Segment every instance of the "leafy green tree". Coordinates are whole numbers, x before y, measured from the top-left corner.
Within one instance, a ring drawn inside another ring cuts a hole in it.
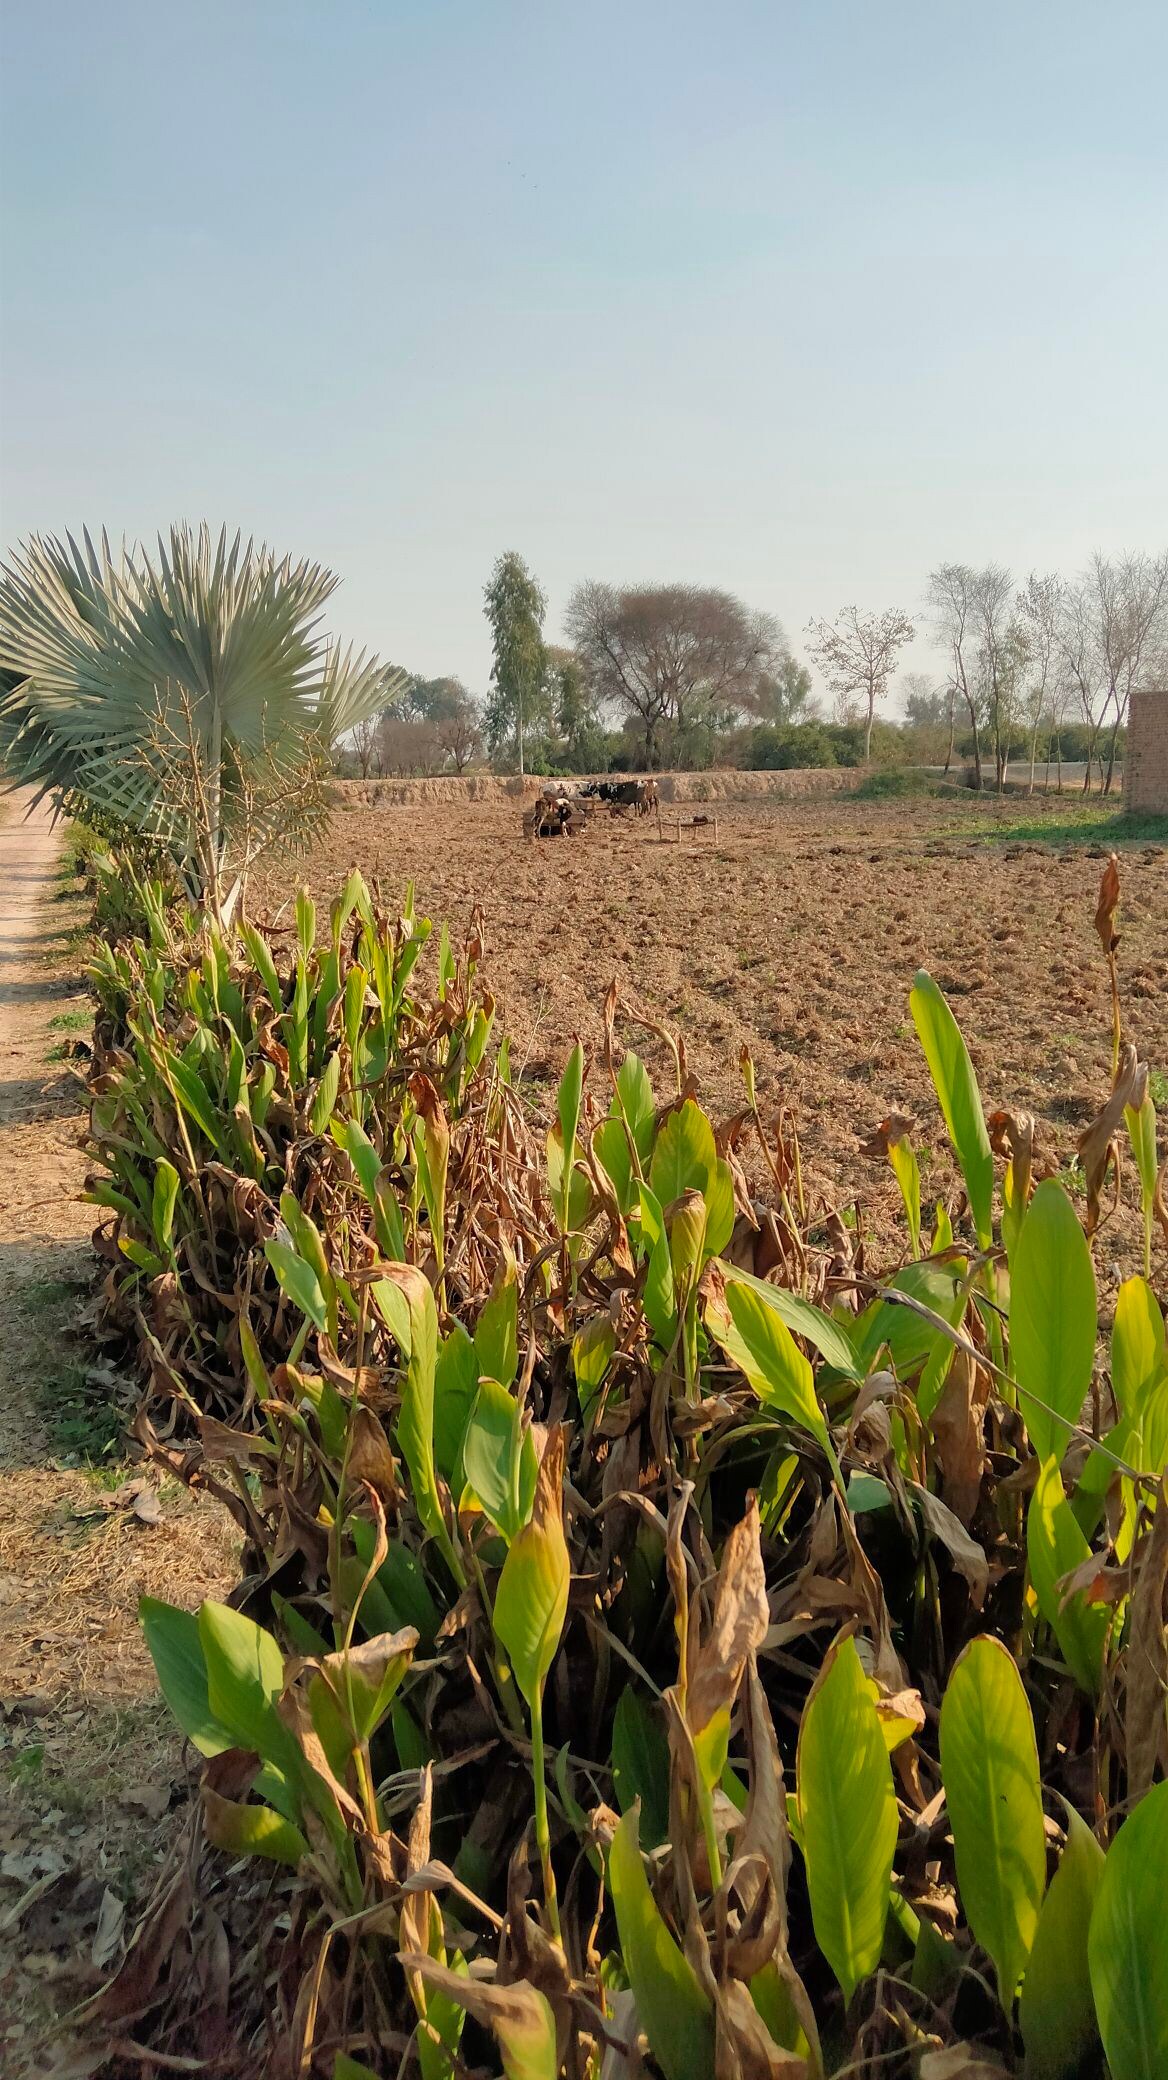
[[[607,759],[608,739],[601,713],[601,704],[593,682],[582,661],[573,650],[549,645],[546,652],[545,686],[551,708],[556,739],[556,762],[569,772],[588,772],[600,770]]]
[[[525,727],[544,718],[545,645],[541,634],[547,599],[518,553],[508,552],[498,558],[484,595],[486,615],[492,629],[493,657],[490,692],[485,709],[485,729],[492,758],[498,758],[510,740],[515,740],[519,775],[525,771]]]
[[[774,667],[760,678],[754,699],[754,706],[761,722],[781,726],[806,723],[818,719],[817,705],[813,697],[813,682],[809,668],[788,652],[780,657]]]

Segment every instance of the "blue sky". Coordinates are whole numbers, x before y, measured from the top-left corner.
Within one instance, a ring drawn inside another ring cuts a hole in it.
[[[89,523],[136,536],[181,517],[220,519],[331,563],[343,577],[331,624],[416,670],[456,672],[481,691],[490,666],[481,590],[498,551],[518,548],[548,590],[550,634],[577,579],[710,581],[780,616],[797,648],[807,619],[847,602],[918,609],[928,566],[946,556],[1073,571],[1093,548],[1160,547],[1168,533],[1168,9],[1126,1],[914,6],[833,0],[568,6],[513,0],[197,0],[185,7],[61,0],[7,11],[0,96],[0,540]]]

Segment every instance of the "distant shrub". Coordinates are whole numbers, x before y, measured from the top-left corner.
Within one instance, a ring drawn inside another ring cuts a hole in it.
[[[931,782],[926,774],[918,768],[906,767],[889,767],[871,771],[855,790],[856,799],[868,800],[918,796],[932,792]]]
[[[799,768],[834,767],[838,762],[829,726],[816,722],[799,724],[759,725],[750,732],[746,741],[743,763],[749,770],[783,770]]]

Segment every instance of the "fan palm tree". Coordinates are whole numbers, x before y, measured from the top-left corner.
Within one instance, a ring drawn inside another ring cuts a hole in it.
[[[316,772],[332,745],[366,715],[388,705],[405,679],[365,653],[332,645],[321,629],[321,612],[338,581],[322,564],[278,558],[267,547],[184,525],[173,528],[154,559],[140,547],[114,554],[107,538],[30,539],[0,570],[0,762],[14,783],[28,783],[66,809],[118,822],[172,847],[199,893],[217,899],[242,804],[254,826],[257,792],[263,796],[264,843],[296,829],[299,779]]]

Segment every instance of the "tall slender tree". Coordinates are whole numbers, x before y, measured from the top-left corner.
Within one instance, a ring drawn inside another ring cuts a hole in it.
[[[855,695],[863,704],[865,733],[864,758],[870,760],[872,729],[876,708],[887,692],[900,649],[913,640],[915,629],[910,616],[895,608],[879,614],[861,612],[854,605],[841,609],[834,624],[821,620],[808,624],[808,647],[823,672],[828,685],[839,701],[848,704]]]
[[[492,690],[486,705],[486,731],[494,755],[513,733],[520,777],[525,771],[524,735],[525,718],[531,715],[545,679],[545,649],[542,630],[547,598],[517,552],[500,555],[484,593],[486,616],[491,627],[493,641]]]

